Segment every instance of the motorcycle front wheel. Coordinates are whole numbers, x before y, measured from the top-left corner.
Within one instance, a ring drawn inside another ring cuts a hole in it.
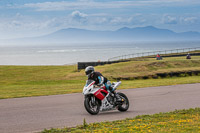
[[[129,107],[129,101],[126,95],[122,93],[119,93],[118,91],[118,95],[124,100],[122,104],[118,105],[118,110],[122,112],[127,111]]]
[[[86,111],[92,115],[94,115],[98,114],[100,110],[100,106],[99,103],[94,96],[86,96],[84,102],[84,104]]]

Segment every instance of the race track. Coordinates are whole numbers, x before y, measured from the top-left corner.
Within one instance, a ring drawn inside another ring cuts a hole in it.
[[[176,109],[185,109],[197,107],[200,107],[200,83],[195,84],[190,84],[170,86],[153,87],[123,90],[117,90],[124,93],[128,96],[130,104],[130,109],[126,112],[120,112],[116,110],[107,112],[103,112],[98,115],[94,116],[87,113],[84,107],[83,102],[84,97],[81,93],[61,95],[48,96],[32,97],[24,98],[4,99],[0,100],[0,133],[19,133],[36,132],[41,131],[46,128],[48,129],[52,127],[56,128],[61,127],[70,126],[74,126],[79,125],[83,123],[83,119],[85,118],[87,123],[105,121],[111,121],[130,117],[134,117],[138,115],[147,114],[152,114],[162,112],[174,111]]]

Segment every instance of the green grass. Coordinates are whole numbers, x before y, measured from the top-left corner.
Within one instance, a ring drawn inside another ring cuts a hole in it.
[[[85,82],[85,81],[80,78],[78,80],[74,79],[70,79],[69,74],[75,73],[76,69],[76,68],[75,64],[74,66],[0,66],[0,99],[10,98],[23,97],[36,96],[47,95],[51,95],[62,94],[80,92],[80,91],[83,86]]]
[[[166,86],[170,85],[185,84],[200,83],[200,76],[189,76],[187,77],[174,77],[170,78],[156,79],[138,80],[126,80],[122,81],[121,87],[120,85],[119,88],[120,89],[137,88],[151,87],[158,86]]]
[[[76,65],[71,65],[67,66],[0,66],[0,99],[10,98],[25,97],[35,96],[50,95],[62,94],[71,93],[81,92],[87,78],[85,75],[84,70],[79,71],[78,73]],[[196,70],[200,70],[200,56],[193,56],[191,60],[186,60],[185,57],[181,57],[165,58],[160,61],[153,59],[147,59],[138,61],[134,61],[114,64],[95,67],[96,71],[100,71],[106,77],[110,80],[114,82],[114,78],[125,77],[131,77],[150,76],[154,75],[158,73],[164,73],[182,71]],[[122,80],[122,84],[119,89],[137,88],[155,86],[170,85],[192,83],[200,83],[200,76],[191,76],[183,75],[183,77],[171,77],[160,79],[149,79],[145,80],[141,79],[135,80]]]
[[[65,83],[65,81],[56,81],[36,82],[26,82],[13,85],[0,85],[0,99],[12,98],[25,97],[36,96],[49,95],[64,94],[82,92],[82,89],[85,83],[85,81],[84,80],[80,81],[70,81],[69,83],[68,79]],[[177,77],[160,79],[156,79],[138,80],[128,80],[122,81],[122,85],[118,88],[120,89],[137,88],[149,87],[158,86],[172,85],[181,84],[200,83],[200,76],[191,76],[189,77]]]
[[[138,116],[134,118],[128,118],[124,120],[120,120],[111,122],[106,122],[87,124],[85,119],[83,122],[83,125],[77,126],[78,127],[59,129],[55,129],[45,130],[41,132],[43,133],[57,133],[74,132],[78,133],[87,132],[99,132],[97,133],[105,132],[114,133],[121,132],[125,133],[134,132],[142,133],[140,132],[149,133],[167,133],[171,132],[178,133],[184,133],[193,132],[195,133],[200,132],[200,108],[194,108],[196,109],[181,110],[177,110],[172,112],[155,114],[153,115],[146,115]]]
[[[144,62],[143,60],[139,61],[135,61],[119,63],[115,64],[107,65],[106,70],[105,67],[99,67],[99,68],[107,77],[114,78],[120,78],[118,77],[127,78],[132,77],[151,76],[155,75],[158,73],[165,73],[181,71],[200,70],[200,56],[196,56],[192,57],[192,60],[186,60],[185,57],[180,57],[164,58],[163,60],[147,59]]]

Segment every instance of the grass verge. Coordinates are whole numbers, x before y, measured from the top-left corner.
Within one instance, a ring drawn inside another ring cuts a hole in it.
[[[124,120],[120,120],[111,122],[105,122],[97,123],[87,124],[85,120],[83,121],[83,125],[78,126],[73,128],[53,129],[47,130],[42,131],[42,133],[57,133],[74,132],[78,133],[87,132],[94,132],[98,133],[107,132],[113,133],[118,132],[123,132],[127,133],[131,132],[135,132],[142,133],[140,132],[149,133],[167,133],[172,132],[177,133],[184,132],[182,133],[189,132],[200,132],[200,108],[194,108],[196,109],[181,110],[177,110],[172,112],[155,114],[153,115],[146,115],[138,116],[134,118],[128,118]]]
[[[62,94],[77,93],[81,93],[83,87],[85,83],[86,82],[82,80],[82,81],[71,82],[63,81],[64,82],[57,81],[53,81],[34,83],[19,84],[18,86],[17,84],[11,85],[0,85],[0,99],[14,98],[27,97],[36,96],[53,95]],[[186,77],[176,77],[160,79],[132,80],[122,80],[122,84],[121,85],[118,89],[140,88],[146,87],[161,86],[183,84],[200,83],[200,76],[190,76]]]
[[[85,75],[84,70],[79,71],[78,73],[76,65],[71,65],[67,66],[0,66],[0,99],[12,98],[25,97],[35,96],[52,95],[72,93],[81,92],[87,78]],[[152,79],[153,75],[160,73],[165,73],[189,71],[200,71],[200,56],[195,56],[190,60],[186,60],[185,57],[177,57],[165,58],[160,61],[153,59],[149,59],[142,61],[133,61],[108,65],[100,66],[95,67],[96,71],[100,71],[100,72],[111,81],[115,81],[114,79],[121,78],[127,78],[131,80],[122,80],[122,84],[119,89],[139,88],[155,86],[172,85],[181,84],[200,83],[200,74],[195,74],[195,76],[190,76],[186,74],[178,75],[181,77],[167,77],[163,78],[157,77],[157,79]],[[143,76],[149,76],[148,79],[144,79],[138,78],[132,78],[135,77],[141,77]]]

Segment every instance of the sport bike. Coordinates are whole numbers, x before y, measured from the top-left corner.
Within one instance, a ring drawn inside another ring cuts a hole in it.
[[[129,101],[126,95],[122,93],[118,92],[117,93],[113,93],[107,90],[105,86],[106,85],[100,86],[95,85],[95,81],[93,80],[88,80],[87,79],[86,84],[83,89],[83,94],[85,95],[84,104],[85,108],[89,114],[95,115],[99,113],[99,111],[106,111],[116,109],[123,112],[128,110],[129,106]],[[110,82],[112,88],[115,90],[121,83],[121,81],[117,81],[119,82],[114,82],[111,84]],[[121,100],[120,101],[116,99],[116,95],[118,95],[118,98],[119,96]]]

